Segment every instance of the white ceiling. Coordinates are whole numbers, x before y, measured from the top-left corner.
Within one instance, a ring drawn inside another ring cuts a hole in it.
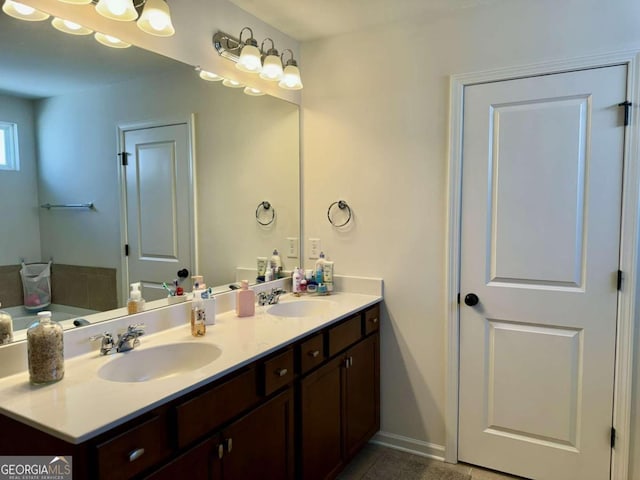
[[[428,14],[433,14],[473,7],[484,4],[492,3],[497,0],[229,0],[233,3],[291,37],[302,42],[350,32],[355,32],[373,26]]]

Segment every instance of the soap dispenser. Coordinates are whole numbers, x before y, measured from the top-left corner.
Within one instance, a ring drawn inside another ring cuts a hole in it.
[[[242,280],[240,289],[236,291],[236,313],[238,317],[254,316],[255,312],[255,292],[248,289],[248,280]]]
[[[38,313],[38,321],[32,324],[27,331],[27,346],[28,364],[31,384],[42,384],[51,383],[62,379],[64,375],[64,353],[63,330],[60,324],[52,320],[50,311],[43,311]]]
[[[129,299],[127,304],[128,314],[133,314],[141,312],[144,310],[144,304],[145,302],[141,295],[140,289],[141,285],[141,282],[131,283],[130,286],[131,290]]]
[[[7,312],[0,310],[0,345],[8,344],[13,341],[13,329],[12,318]]]

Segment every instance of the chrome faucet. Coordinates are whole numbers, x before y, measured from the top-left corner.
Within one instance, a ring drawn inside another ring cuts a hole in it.
[[[286,293],[284,289],[278,288],[274,288],[268,293],[265,291],[259,292],[257,295],[258,300],[257,301],[258,305],[260,306],[277,304],[279,300],[280,295]]]
[[[144,334],[144,324],[134,324],[128,326],[126,332],[118,334],[117,341],[114,341],[112,334],[108,332],[101,333],[90,337],[90,341],[94,341],[101,339],[100,355],[107,355],[116,352],[125,352],[134,349],[140,342],[138,337]]]

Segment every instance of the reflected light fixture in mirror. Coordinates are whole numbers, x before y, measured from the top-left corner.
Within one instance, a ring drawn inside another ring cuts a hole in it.
[[[7,15],[17,19],[29,21],[42,21],[48,19],[50,15],[40,11],[34,8],[12,0],[5,0],[2,9]]]
[[[244,93],[251,96],[260,96],[265,95],[265,92],[263,92],[260,90],[256,88],[250,87],[245,87],[244,89]]]
[[[199,73],[200,78],[207,81],[222,81],[225,79],[224,78],[214,73],[200,69],[199,67],[196,67],[196,69]]]
[[[95,32],[95,39],[100,43],[108,47],[115,48],[127,48],[131,46],[131,44],[123,41],[116,37],[99,32]]]
[[[74,22],[57,17],[55,17],[51,22],[53,27],[62,32],[67,33],[73,35],[88,35],[94,32],[90,29]]]
[[[59,0],[60,2],[69,4],[80,5],[86,5],[92,3],[92,0]]]
[[[232,88],[241,88],[245,86],[245,85],[237,81],[229,79],[224,79],[222,83],[224,86]]]

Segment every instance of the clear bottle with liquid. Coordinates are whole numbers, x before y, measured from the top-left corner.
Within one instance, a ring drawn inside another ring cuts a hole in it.
[[[202,298],[202,290],[195,290],[193,293],[192,305],[190,321],[191,327],[191,334],[195,337],[205,336],[206,332],[206,313]]]
[[[0,345],[8,344],[13,341],[13,327],[12,318],[7,312],[0,310]]]
[[[145,301],[142,297],[140,289],[141,285],[140,281],[130,284],[131,291],[130,292],[130,296],[128,300],[127,305],[128,314],[133,314],[141,312],[144,310]]]
[[[38,321],[32,324],[27,331],[27,341],[28,363],[31,384],[45,384],[55,382],[62,379],[65,371],[64,366],[64,351],[63,330],[60,324],[52,320],[50,311],[43,311],[38,313]]]

